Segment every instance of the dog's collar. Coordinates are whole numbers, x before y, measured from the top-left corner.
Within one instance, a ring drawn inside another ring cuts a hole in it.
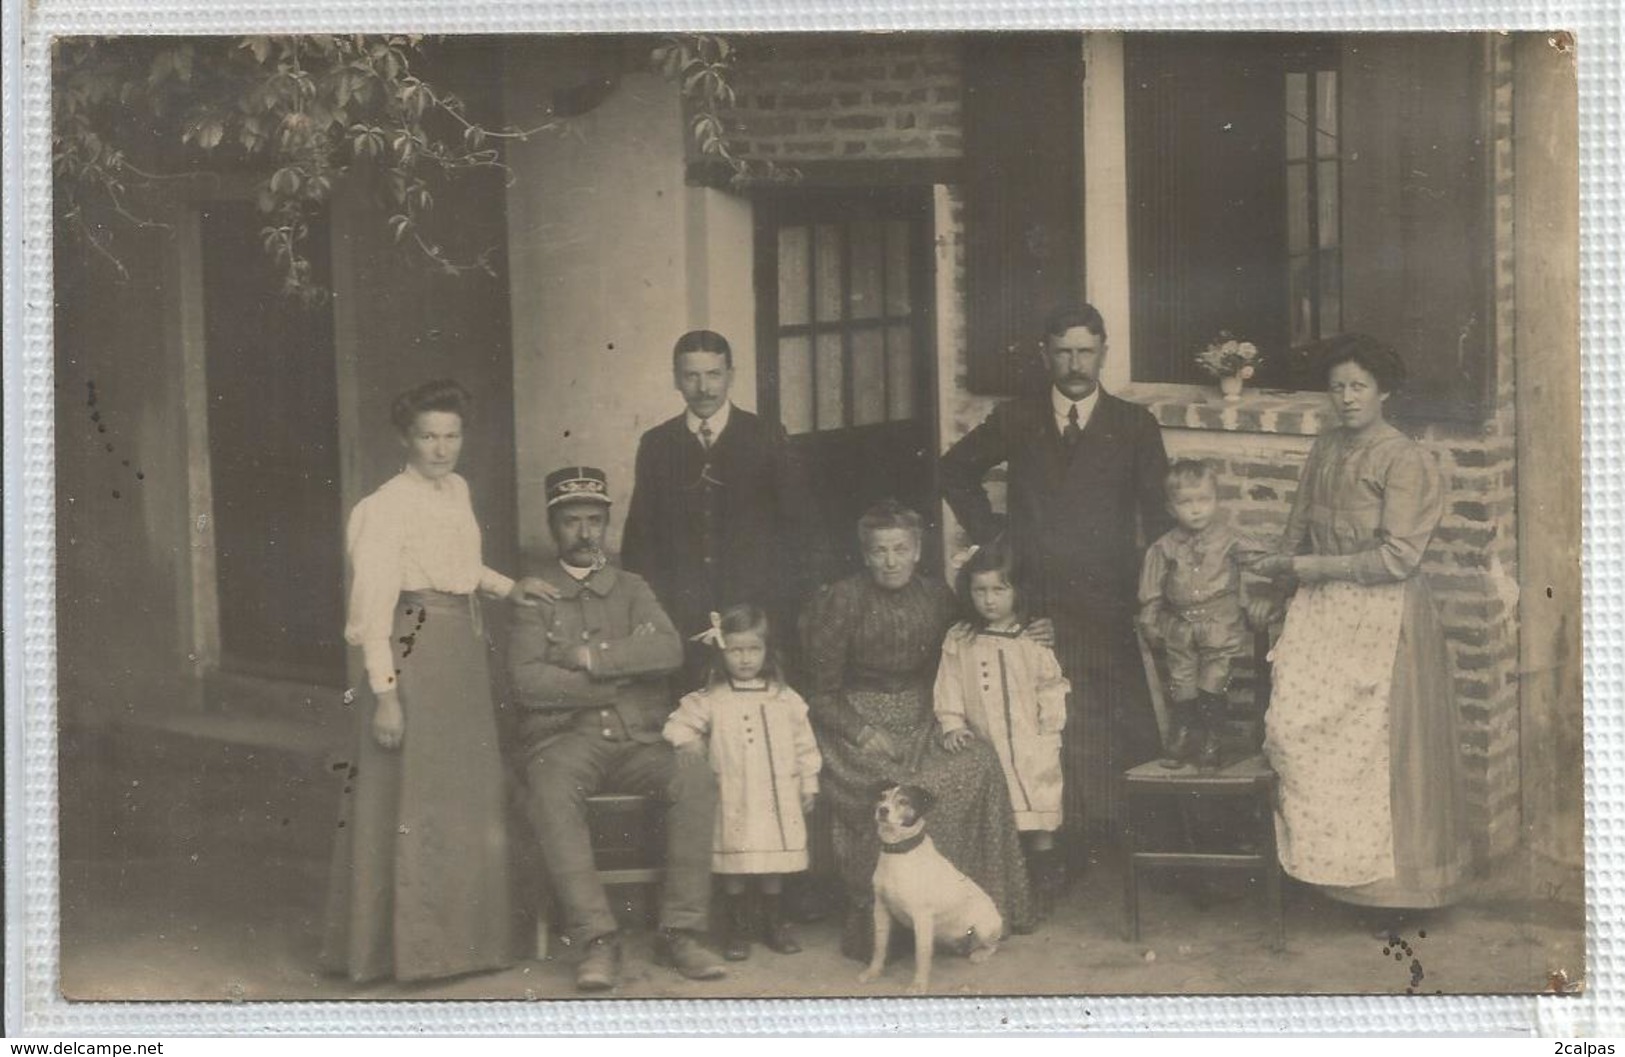
[[[901,854],[909,852],[920,846],[927,835],[923,827],[918,833],[894,843],[881,843],[880,848],[883,853],[892,854]]]

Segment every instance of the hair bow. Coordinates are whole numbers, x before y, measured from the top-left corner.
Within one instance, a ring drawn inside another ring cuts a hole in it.
[[[973,545],[968,548],[954,554],[949,561],[950,569],[956,574],[961,571],[964,567],[979,550],[979,545]]]
[[[704,631],[692,637],[690,641],[710,644],[719,650],[726,649],[725,637],[722,628],[721,615],[714,611],[709,614],[709,627]]]

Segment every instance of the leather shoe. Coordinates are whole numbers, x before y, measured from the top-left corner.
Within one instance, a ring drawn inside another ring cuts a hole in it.
[[[666,929],[661,932],[657,950],[658,961],[674,969],[688,979],[701,980],[720,979],[726,975],[726,969],[718,958],[706,948],[696,935],[686,930],[676,929]]]
[[[618,938],[613,932],[593,938],[587,945],[586,951],[576,970],[576,985],[579,991],[591,992],[611,990],[618,985],[620,972],[621,950]]]

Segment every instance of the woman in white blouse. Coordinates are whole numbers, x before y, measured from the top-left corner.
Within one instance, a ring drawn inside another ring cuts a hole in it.
[[[361,727],[355,759],[349,768],[335,854],[323,964],[356,980],[436,978],[506,966],[512,962],[505,790],[478,593],[529,605],[529,595],[553,596],[552,588],[533,577],[516,582],[482,564],[480,533],[465,480],[455,473],[471,397],[455,381],[439,380],[418,386],[397,398],[391,416],[408,459],[405,469],[356,505],[347,525],[347,550],[353,573],[345,638],[362,651],[371,696],[356,695]]]

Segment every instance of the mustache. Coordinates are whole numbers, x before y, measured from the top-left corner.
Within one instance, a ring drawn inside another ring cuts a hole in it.
[[[595,571],[604,568],[607,564],[607,557],[599,544],[593,541],[579,541],[567,547],[567,553],[572,556],[585,556],[591,559],[591,566]]]

